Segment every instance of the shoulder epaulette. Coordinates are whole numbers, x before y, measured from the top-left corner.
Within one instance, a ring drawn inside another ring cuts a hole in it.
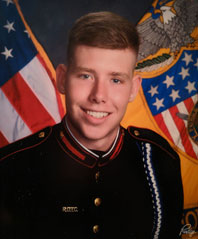
[[[130,135],[137,140],[144,141],[142,142],[147,142],[155,145],[162,149],[162,150],[167,152],[170,156],[174,158],[178,158],[178,156],[177,154],[166,140],[160,135],[153,131],[149,129],[136,127],[132,126],[129,126],[127,129]]]
[[[32,135],[26,137],[22,139],[16,141],[0,149],[0,161],[19,152],[35,147],[40,144],[44,142],[48,138],[52,131],[52,127],[47,127],[43,129]]]

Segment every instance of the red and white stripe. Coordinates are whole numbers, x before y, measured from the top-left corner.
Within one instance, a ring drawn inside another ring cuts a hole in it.
[[[33,133],[47,126],[56,124],[56,123],[60,122],[63,115],[63,110],[60,98],[48,70],[43,61],[41,57],[37,55],[22,69],[17,73],[2,86],[0,90],[1,113],[0,116],[0,147],[15,141]]]
[[[182,119],[177,116],[177,112],[184,114],[189,115],[194,105],[198,100],[198,95],[194,95],[194,96],[189,98],[178,104],[172,107],[158,115],[155,116],[155,119],[162,130],[173,143],[183,151],[193,158],[197,158],[198,160],[198,145],[197,145],[193,142],[188,134],[187,127],[187,120]]]

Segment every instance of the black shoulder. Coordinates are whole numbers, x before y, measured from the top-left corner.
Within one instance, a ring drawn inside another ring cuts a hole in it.
[[[8,145],[0,149],[0,160],[2,160],[19,152],[27,150],[31,148],[33,148],[41,144],[46,141],[52,132],[52,127],[47,127],[30,136],[28,136],[22,139]]]
[[[159,148],[164,151],[172,157],[174,158],[178,158],[178,156],[177,154],[170,145],[167,141],[166,139],[165,139],[160,135],[153,131],[149,129],[136,127],[132,126],[129,126],[127,129],[128,133],[129,131],[130,136],[136,140],[144,142],[147,142],[157,146]]]

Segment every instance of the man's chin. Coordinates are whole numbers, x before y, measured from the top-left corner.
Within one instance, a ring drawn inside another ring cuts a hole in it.
[[[107,127],[104,128],[100,127],[88,127],[81,130],[81,136],[84,136],[80,138],[79,137],[79,141],[86,147],[90,149],[98,149],[97,147],[101,147],[104,151],[108,149],[111,145],[115,139],[118,131],[118,128],[111,131],[109,131],[109,126],[107,131]],[[93,147],[94,145],[95,147]]]

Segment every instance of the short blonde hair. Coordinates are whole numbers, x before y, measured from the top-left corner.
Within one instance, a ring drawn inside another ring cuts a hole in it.
[[[134,25],[126,19],[114,13],[110,12],[97,12],[93,13],[90,13],[79,18],[75,23],[71,30],[69,35],[69,39],[67,49],[67,63],[69,64],[73,55],[76,46],[81,45],[91,46],[96,47],[108,49],[122,49],[131,48],[137,55],[139,48],[139,36],[137,31]]]

